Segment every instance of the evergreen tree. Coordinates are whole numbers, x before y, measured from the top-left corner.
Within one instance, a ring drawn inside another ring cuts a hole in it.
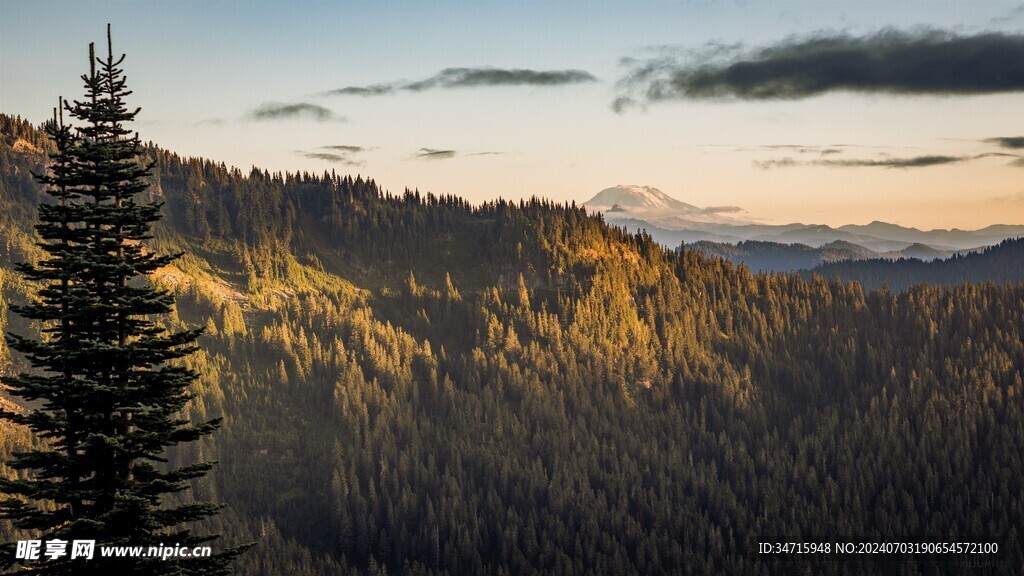
[[[55,201],[39,205],[39,245],[49,256],[37,264],[20,264],[20,271],[43,286],[36,301],[12,310],[43,325],[40,339],[8,335],[10,347],[24,354],[37,370],[4,379],[11,392],[34,406],[29,412],[0,411],[2,418],[30,427],[47,445],[14,456],[7,465],[23,473],[16,478],[0,480],[0,489],[9,495],[0,509],[3,516],[44,539],[71,542],[76,539],[95,540],[98,545],[158,546],[175,544],[191,548],[217,538],[192,534],[188,524],[216,515],[219,506],[208,502],[184,504],[174,494],[188,490],[189,481],[207,474],[214,462],[206,461],[174,469],[160,465],[168,448],[197,440],[218,428],[218,419],[195,425],[180,415],[191,396],[187,388],[197,377],[196,372],[169,362],[194,352],[199,330],[169,332],[156,324],[153,317],[172,311],[173,296],[146,283],[143,277],[181,255],[158,255],[145,248],[152,224],[160,218],[161,203],[139,203],[135,198],[146,189],[151,166],[139,163],[140,139],[125,127],[140,110],[128,110],[123,99],[130,94],[120,67],[124,57],[114,60],[108,25],[108,56],[98,59],[91,44],[89,73],[82,76],[86,92],[83,101],[63,102],[46,129],[57,147],[47,174],[37,175]],[[217,574],[229,572],[228,562],[241,551],[232,549],[207,558],[168,560],[145,558],[102,558],[97,552],[93,560],[41,557],[20,567],[39,574]],[[65,110],[82,124],[73,129],[62,122]],[[4,563],[14,558],[13,549],[4,550]]]

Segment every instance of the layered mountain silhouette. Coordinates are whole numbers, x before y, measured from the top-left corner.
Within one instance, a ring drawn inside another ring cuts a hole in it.
[[[745,264],[754,270],[781,271],[812,268],[825,263],[849,260],[913,258],[924,260],[944,259],[982,249],[1010,238],[1024,236],[1024,225],[994,225],[978,230],[943,229],[925,230],[877,221],[864,225],[853,224],[836,227],[820,224],[795,223],[779,225],[757,223],[743,216],[743,211],[736,207],[701,208],[678,200],[651,186],[619,185],[602,191],[583,204],[590,210],[602,213],[607,222],[633,232],[644,230],[660,243],[669,246],[689,245],[710,255]]]

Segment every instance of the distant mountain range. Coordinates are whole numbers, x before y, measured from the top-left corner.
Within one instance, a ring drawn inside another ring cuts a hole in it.
[[[600,191],[583,206],[602,213],[606,221],[632,232],[643,229],[660,243],[670,246],[690,244],[709,254],[745,263],[752,269],[780,271],[811,268],[824,263],[848,260],[912,258],[927,260],[948,258],[956,254],[975,251],[1011,238],[1024,236],[1024,225],[994,225],[978,230],[923,230],[877,221],[864,225],[849,224],[835,228],[827,225],[795,223],[781,225],[759,224],[738,216],[739,207],[700,208],[675,199],[656,188],[648,186],[620,185]]]
[[[806,270],[828,263],[877,259],[891,260],[912,258],[924,261],[949,258],[957,254],[966,254],[973,250],[954,251],[938,250],[923,244],[915,243],[901,250],[882,252],[877,252],[863,246],[842,240],[837,240],[815,247],[800,243],[788,244],[755,240],[747,240],[734,244],[707,241],[689,242],[688,247],[696,249],[709,256],[724,258],[737,264],[743,263],[753,271],[775,271]]]
[[[913,285],[924,284],[955,286],[965,283],[979,283],[991,281],[997,284],[1024,282],[1024,238],[1001,241],[998,245],[964,255],[958,254],[944,260],[923,261],[914,259],[898,260],[850,260],[827,263],[801,273],[808,280],[814,273],[826,278],[844,281],[858,281],[865,289],[877,289],[885,286],[894,291],[904,290]]]

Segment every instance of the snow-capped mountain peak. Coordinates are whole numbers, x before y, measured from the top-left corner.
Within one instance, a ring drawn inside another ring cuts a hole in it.
[[[652,186],[629,185],[620,185],[603,190],[584,203],[585,207],[593,211],[601,212],[610,220],[640,219],[655,225],[671,228],[690,227],[694,225],[719,224],[741,224],[747,222],[735,214],[742,211],[734,207],[723,207],[701,208],[678,200]]]
[[[699,208],[674,199],[660,190],[651,186],[627,185],[620,185],[605,189],[583,204],[589,208],[601,211],[605,211],[617,206],[621,209],[636,211],[668,211],[688,213],[698,212]]]

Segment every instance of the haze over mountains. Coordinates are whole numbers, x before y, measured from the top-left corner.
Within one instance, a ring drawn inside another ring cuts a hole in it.
[[[958,254],[947,259],[936,259],[928,261],[921,259],[851,259],[823,263],[801,273],[805,279],[812,280],[814,275],[842,281],[856,280],[864,289],[879,289],[886,287],[892,291],[904,291],[915,285],[928,285],[957,286],[967,283],[977,283],[992,282],[997,285],[1024,282],[1024,238],[1004,240],[997,245],[963,255]]]
[[[901,250],[877,252],[863,246],[843,240],[836,240],[814,247],[800,243],[789,244],[757,240],[745,240],[735,244],[721,242],[701,241],[687,244],[688,247],[698,250],[708,256],[724,258],[737,264],[743,263],[753,271],[776,271],[805,270],[832,263],[850,261],[915,259],[923,261],[942,260],[961,254],[971,253],[975,250],[952,251],[935,249],[922,243],[915,243]]]
[[[733,206],[708,207],[702,208],[680,201],[651,186],[619,185],[602,191],[583,204],[589,209],[603,213],[606,221],[632,232],[643,229],[663,245],[676,246],[681,243],[701,243],[700,248],[718,256],[755,256],[760,259],[766,250],[789,253],[792,260],[814,265],[826,262],[849,259],[910,257],[926,260],[949,257],[958,252],[977,250],[1013,237],[1024,236],[1024,225],[993,225],[979,230],[939,229],[926,231],[879,221],[864,225],[850,224],[834,228],[828,225],[795,223],[781,225],[761,224],[743,216],[741,208]],[[765,242],[792,245],[788,247],[766,246]],[[740,247],[725,247],[721,245],[745,243]],[[763,269],[780,269],[773,265],[759,267]]]

